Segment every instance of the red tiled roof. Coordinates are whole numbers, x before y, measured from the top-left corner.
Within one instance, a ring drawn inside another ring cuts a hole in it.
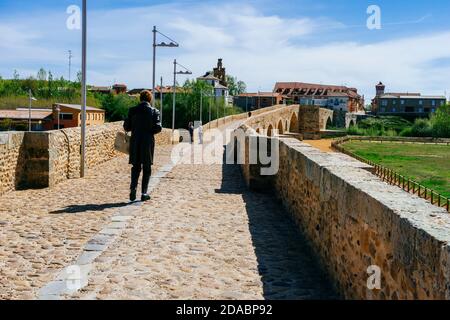
[[[77,110],[81,110],[81,105],[71,104],[66,104],[56,103],[58,104],[54,104],[54,106],[58,106],[65,107],[71,109]],[[87,106],[86,105],[86,110],[88,111],[92,111],[105,112],[105,110],[93,107]]]
[[[29,118],[29,111],[27,110],[0,110],[0,119],[22,120],[30,119]],[[36,111],[32,110],[31,113],[31,119],[34,120],[43,120],[51,116],[52,114],[52,110],[44,111]]]
[[[358,99],[362,97],[357,93],[357,88],[351,88],[344,86],[330,85],[316,84],[297,82],[279,82],[275,84],[274,92],[278,92],[282,94],[287,95],[293,94],[303,96],[317,96],[334,95],[337,93],[342,93],[347,96]]]
[[[268,92],[260,92],[258,93],[245,93],[237,95],[240,97],[277,97],[282,95],[280,93]]]
[[[316,84],[297,82],[277,82],[275,86],[275,91],[281,88],[284,89],[319,89],[338,90],[348,90],[349,88],[344,86],[328,85]]]

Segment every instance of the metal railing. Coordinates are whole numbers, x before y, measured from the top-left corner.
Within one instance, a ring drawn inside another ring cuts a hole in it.
[[[441,208],[445,208],[450,213],[450,199],[423,185],[405,176],[398,173],[393,170],[378,164],[370,160],[364,158],[352,152],[345,149],[342,145],[344,143],[352,140],[352,138],[346,138],[337,140],[332,143],[333,148],[340,152],[350,156],[362,162],[366,163],[374,168],[372,172],[383,180],[383,181],[401,188],[407,192],[419,196],[419,197],[429,201],[433,204]]]

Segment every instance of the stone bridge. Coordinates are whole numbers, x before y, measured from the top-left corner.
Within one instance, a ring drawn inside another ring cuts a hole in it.
[[[333,111],[328,109],[321,108],[313,106],[306,106],[292,105],[290,106],[278,106],[274,110],[269,110],[261,114],[254,115],[253,117],[246,122],[254,128],[258,133],[265,134],[272,136],[276,133],[283,135],[289,134],[294,135],[301,139],[316,139],[320,138],[320,133],[326,130],[327,124],[328,123],[333,120]]]
[[[294,106],[276,106],[254,112],[251,118],[244,114],[223,118],[206,125],[204,129],[217,129],[224,134],[231,131],[244,133],[235,146],[232,138],[225,148],[244,155],[240,166],[219,162],[208,162],[208,148],[215,142],[205,137],[205,148],[197,144],[172,145],[173,138],[167,129],[159,137],[151,186],[152,202],[128,202],[129,167],[126,157],[114,151],[114,138],[121,123],[88,128],[88,172],[85,178],[79,179],[79,128],[43,133],[9,133],[0,135],[0,299],[333,299],[346,298],[371,299],[450,299],[450,261],[449,238],[450,218],[446,212],[381,181],[370,173],[370,167],[342,154],[324,153],[297,139],[306,136],[317,137],[331,115],[327,110]],[[278,159],[278,169],[272,176],[261,175],[261,169],[269,165],[260,158],[250,159],[251,149],[267,148],[272,160]],[[204,159],[190,163],[174,162],[171,155],[181,147],[184,153],[192,151],[195,159]],[[213,159],[225,159],[224,148]],[[283,135],[275,136],[275,128]]]

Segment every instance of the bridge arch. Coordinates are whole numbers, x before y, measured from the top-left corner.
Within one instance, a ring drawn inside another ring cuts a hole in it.
[[[290,118],[289,131],[289,132],[294,133],[298,133],[299,131],[299,123],[297,114],[294,112],[293,112]]]
[[[267,132],[267,136],[273,136],[273,130],[274,128],[272,124],[271,123],[268,127]]]
[[[277,130],[278,128],[278,134],[284,134],[284,131],[282,119],[280,119],[278,123]]]
[[[331,116],[327,118],[326,125],[326,129],[328,130],[333,127],[333,119]]]

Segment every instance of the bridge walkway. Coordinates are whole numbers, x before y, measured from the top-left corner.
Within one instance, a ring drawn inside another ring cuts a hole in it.
[[[307,243],[274,197],[251,192],[245,186],[238,166],[218,164],[186,164],[170,165],[170,149],[159,148],[155,178],[152,182],[152,201],[144,204],[130,204],[126,201],[129,170],[124,157],[110,161],[84,179],[64,182],[56,188],[37,191],[13,192],[1,198],[0,221],[4,221],[0,243],[2,261],[0,298],[85,299],[332,299],[337,297],[329,280],[318,264]],[[62,281],[61,272],[74,265],[80,266],[83,277],[81,290],[67,290],[67,281]]]

